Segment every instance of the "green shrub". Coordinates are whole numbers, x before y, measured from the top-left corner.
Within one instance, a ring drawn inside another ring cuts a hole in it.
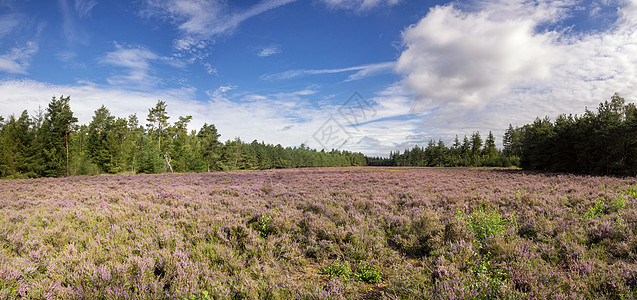
[[[382,272],[380,272],[376,266],[363,262],[358,265],[357,272],[353,275],[357,280],[362,281],[368,283],[380,283],[382,280]]]
[[[330,278],[337,277],[350,278],[367,283],[371,283],[373,284],[382,282],[382,272],[375,265],[365,262],[361,261],[358,265],[355,272],[352,271],[348,262],[337,259],[328,266],[320,269],[319,273],[322,274],[330,275]]]
[[[628,196],[633,199],[637,199],[637,185],[634,185],[626,190],[625,193]]]
[[[584,215],[583,217],[587,219],[591,219],[596,218],[601,215],[605,213],[606,207],[605,203],[604,202],[601,198],[598,198],[594,206],[588,209],[588,210]]]
[[[616,212],[622,209],[626,206],[626,199],[627,195],[624,193],[616,193],[616,194],[611,205],[612,209]]]
[[[335,277],[350,277],[352,274],[349,263],[346,261],[342,261],[338,259],[328,266],[320,269],[319,273],[322,274],[330,275],[330,278]]]
[[[473,284],[469,285],[469,289],[475,292],[475,299],[495,299],[502,298],[502,287],[506,286],[508,277],[506,273],[493,264],[490,260],[475,254],[476,258],[471,264],[468,271],[473,275]]]
[[[478,210],[468,217],[459,217],[464,221],[466,225],[474,234],[476,240],[480,245],[484,244],[487,238],[491,236],[505,236],[507,227],[511,226],[515,226],[516,222],[514,218],[506,219],[502,218],[501,214],[496,210]]]

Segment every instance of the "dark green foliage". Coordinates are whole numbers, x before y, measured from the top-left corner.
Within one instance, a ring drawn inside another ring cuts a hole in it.
[[[64,97],[62,96],[58,99],[53,97],[46,110],[43,121],[38,133],[42,143],[41,153],[44,158],[44,165],[40,175],[49,176],[59,176],[68,175],[68,134],[73,130],[73,125],[78,119],[74,117],[70,107],[70,96]]]
[[[9,118],[2,126],[0,138],[0,176],[17,178],[28,177],[34,177],[35,173],[30,170],[29,166],[32,166],[32,155],[30,147],[34,137],[34,133],[32,128],[33,124],[26,111],[25,110],[17,120],[12,114]]]
[[[149,111],[147,128],[140,126],[136,115],[131,115],[127,118],[114,117],[104,105],[96,110],[89,125],[73,126],[77,120],[70,109],[70,97],[52,98],[46,111],[40,110],[32,119],[25,110],[19,118],[10,115],[6,120],[0,117],[0,178],[23,178],[45,176],[85,175],[127,173],[198,172],[226,170],[288,168],[334,166],[361,166],[367,163],[364,154],[333,150],[329,152],[312,150],[304,145],[297,147],[286,147],[256,142],[247,143],[237,139],[219,142],[220,135],[213,124],[204,124],[200,130],[187,132],[192,116],[182,116],[172,125],[168,123],[167,104],[161,100]]]
[[[355,278],[360,281],[373,284],[380,283],[382,280],[382,272],[374,265],[362,262],[358,266],[357,271],[354,275]]]
[[[331,277],[343,277],[347,278],[351,276],[352,274],[349,263],[346,261],[342,261],[338,259],[334,261],[328,266],[320,269],[319,273],[328,275]]]
[[[436,144],[432,139],[425,148],[417,146],[410,149],[406,149],[403,153],[398,152],[390,152],[390,158],[367,157],[367,165],[374,166],[407,166],[430,167],[459,167],[478,166],[501,167],[507,167],[518,165],[518,158],[506,156],[496,148],[495,139],[491,131],[483,147],[482,139],[477,131],[471,135],[471,140],[465,135],[461,144],[457,135],[452,146],[448,148],[441,139]]]
[[[434,167],[443,166],[447,167],[466,166],[504,167],[517,166],[530,170],[578,173],[601,175],[637,176],[637,109],[634,103],[628,103],[616,93],[610,100],[600,104],[596,112],[587,110],[583,116],[561,115],[552,122],[547,116],[543,119],[537,118],[533,123],[515,128],[510,124],[504,134],[502,151],[497,150],[494,135],[490,132],[483,145],[479,132],[474,132],[469,138],[465,135],[461,143],[457,135],[451,147],[447,148],[441,140],[436,144],[431,140],[425,148],[416,146],[403,152],[390,152],[390,158],[367,157],[368,165],[379,166],[421,166]]]
[[[515,155],[519,154],[521,167],[532,170],[570,172],[604,175],[637,176],[637,110],[634,104],[625,102],[623,98],[616,94],[611,99],[600,104],[597,113],[587,110],[583,116],[561,115],[553,122],[549,118],[539,119],[534,122],[515,129],[510,128],[505,135],[505,149],[507,154]]]

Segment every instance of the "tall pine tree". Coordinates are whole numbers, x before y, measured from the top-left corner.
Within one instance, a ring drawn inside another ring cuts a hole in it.
[[[70,96],[60,96],[60,98],[53,97],[46,110],[41,128],[41,132],[43,136],[44,147],[42,153],[45,159],[44,176],[56,176],[68,175],[69,150],[68,143],[68,136],[73,128],[73,124],[77,122],[77,118],[73,116],[70,106]]]

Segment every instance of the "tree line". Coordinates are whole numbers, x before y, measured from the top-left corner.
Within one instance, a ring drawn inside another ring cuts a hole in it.
[[[180,116],[177,121],[170,123],[165,101],[158,101],[155,107],[149,109],[146,126],[141,125],[137,114],[132,114],[126,118],[114,117],[104,105],[95,111],[90,123],[79,125],[70,107],[70,96],[52,97],[47,109],[40,109],[31,117],[25,109],[20,116],[11,115],[6,119],[0,115],[0,177],[13,178],[56,177],[60,176],[129,173],[198,172],[226,170],[337,166],[366,165],[366,159],[363,154],[346,151],[315,151],[303,145],[299,147],[286,147],[254,141],[249,143],[236,139],[223,142],[219,140],[220,135],[213,124],[205,124],[198,130],[187,131],[192,116]]]
[[[520,166],[525,169],[534,170],[591,174],[598,175],[637,176],[637,110],[634,103],[626,103],[625,99],[616,94],[609,100],[599,104],[596,112],[586,109],[582,116],[561,114],[552,122],[547,116],[543,119],[537,118],[533,123],[518,127],[509,126],[505,133],[503,143],[505,155],[520,157]]]
[[[531,170],[576,173],[598,175],[637,176],[637,110],[634,103],[626,103],[625,99],[616,94],[610,100],[599,104],[596,112],[586,109],[582,116],[561,114],[553,121],[547,117],[543,119],[538,118],[532,123],[517,127],[510,125],[503,135],[503,150],[496,149],[494,136],[490,132],[484,144],[478,131],[469,137],[465,136],[462,142],[456,137],[452,145],[448,147],[440,139],[437,143],[431,140],[425,148],[417,146],[403,151],[390,152],[389,158],[376,157],[368,158],[368,165],[385,166],[417,166],[440,167],[475,166],[497,166],[501,167],[518,166],[524,169]]]
[[[470,137],[464,136],[461,143],[458,136],[455,137],[453,144],[448,147],[442,140],[435,142],[431,139],[426,147],[416,146],[402,151],[390,152],[389,158],[376,157],[368,158],[368,165],[375,166],[406,166],[429,167],[474,167],[479,166],[502,167],[508,167],[519,164],[519,158],[517,157],[503,155],[502,151],[497,149],[494,135],[490,131],[484,142],[479,132],[474,132]]]
[[[610,100],[599,104],[596,112],[587,109],[582,116],[561,114],[553,122],[547,117],[519,127],[509,126],[503,137],[503,149],[498,149],[492,132],[483,140],[478,131],[460,140],[457,135],[450,147],[441,140],[435,142],[431,139],[426,147],[417,146],[403,151],[390,152],[389,157],[367,157],[360,153],[334,150],[328,152],[313,150],[304,145],[297,147],[286,147],[254,141],[249,143],[236,139],[223,142],[219,140],[220,135],[213,124],[205,124],[198,130],[187,131],[192,116],[182,116],[170,124],[165,102],[159,101],[148,113],[146,127],[141,125],[136,113],[124,118],[113,116],[104,105],[96,110],[90,124],[78,125],[70,106],[70,97],[53,97],[46,109],[40,109],[31,117],[25,109],[20,116],[11,115],[6,120],[0,115],[0,177],[21,178],[124,173],[199,172],[226,170],[338,166],[396,166],[461,167],[480,166],[501,167],[518,166],[530,170],[606,175],[637,176],[637,107],[615,93]]]

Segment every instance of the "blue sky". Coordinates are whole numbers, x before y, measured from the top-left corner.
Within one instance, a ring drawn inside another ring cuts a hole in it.
[[[612,1],[544,0],[421,1],[393,0],[279,0],[267,1],[147,0],[130,1],[78,0],[37,1],[0,0],[0,115],[18,114],[26,108],[32,115],[39,106],[45,107],[53,96],[70,95],[72,108],[81,123],[89,123],[95,109],[105,104],[115,116],[124,117],[136,112],[142,121],[158,99],[166,101],[173,123],[179,116],[192,115],[191,129],[199,129],[204,122],[216,124],[224,139],[258,140],[288,146],[306,144],[313,148],[341,148],[378,156],[434,139],[449,142],[457,135],[493,131],[499,141],[508,124],[524,125],[538,116],[556,117],[559,113],[580,113],[617,93],[634,102],[637,91],[637,0]]]

